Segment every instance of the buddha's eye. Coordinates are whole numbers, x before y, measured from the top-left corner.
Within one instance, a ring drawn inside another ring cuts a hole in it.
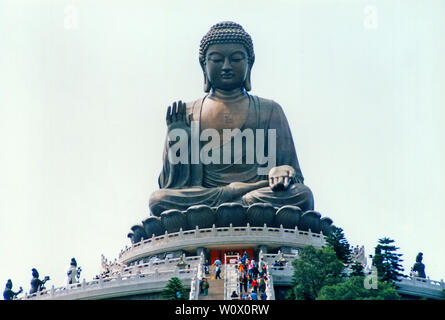
[[[231,61],[234,62],[239,62],[243,60],[244,60],[245,57],[241,54],[237,54],[239,53],[235,54],[231,57]]]
[[[223,57],[218,54],[211,54],[208,59],[210,59],[208,60],[214,63],[222,63],[223,61]]]

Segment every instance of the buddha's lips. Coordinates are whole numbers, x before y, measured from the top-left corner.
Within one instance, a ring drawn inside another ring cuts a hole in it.
[[[221,74],[221,78],[226,79],[230,79],[234,77],[234,74],[232,73],[228,74]]]

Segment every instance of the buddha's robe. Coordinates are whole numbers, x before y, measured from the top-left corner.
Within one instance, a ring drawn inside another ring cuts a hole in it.
[[[184,210],[193,205],[202,204],[214,207],[227,202],[238,202],[244,205],[248,205],[259,202],[270,203],[277,207],[285,205],[297,205],[304,211],[313,209],[313,198],[311,190],[303,184],[304,179],[300,169],[289,125],[281,107],[273,101],[249,95],[249,106],[247,118],[240,130],[251,128],[255,134],[255,129],[264,129],[264,151],[260,154],[269,156],[269,129],[276,129],[276,161],[275,166],[288,165],[294,168],[296,172],[296,182],[284,191],[272,191],[269,186],[267,174],[258,175],[258,167],[267,167],[267,163],[260,165],[256,159],[250,164],[246,163],[246,152],[245,139],[243,139],[243,146],[240,159],[233,159],[234,153],[232,140],[232,159],[231,164],[203,164],[200,160],[198,164],[186,163],[172,164],[168,159],[168,151],[169,145],[166,139],[163,155],[163,168],[158,180],[160,188],[151,195],[149,205],[152,214],[159,216],[164,210],[173,209]],[[200,118],[203,98],[191,103],[187,103],[186,114],[191,115],[191,120],[200,123]],[[191,155],[191,142],[189,137],[188,148]],[[200,150],[206,142],[201,142],[198,150]],[[223,152],[223,144],[220,148],[221,160]]]

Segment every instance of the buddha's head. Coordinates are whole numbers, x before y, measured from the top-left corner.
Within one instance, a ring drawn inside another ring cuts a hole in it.
[[[6,288],[11,289],[12,289],[12,281],[9,279],[8,279],[6,284]]]
[[[199,53],[199,59],[204,75],[204,91],[209,92],[211,88],[224,90],[228,91],[239,88],[243,88],[247,91],[251,90],[250,73],[255,59],[252,40],[249,34],[245,32],[241,25],[233,22],[221,22],[211,27],[208,33],[202,38]]]

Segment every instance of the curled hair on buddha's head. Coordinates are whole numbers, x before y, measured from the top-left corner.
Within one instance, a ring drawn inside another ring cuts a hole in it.
[[[247,51],[249,67],[249,72],[246,80],[244,86],[247,91],[250,91],[251,87],[250,80],[250,70],[254,62],[255,58],[252,39],[248,33],[244,30],[242,26],[234,22],[229,21],[225,21],[213,25],[207,33],[202,39],[200,43],[199,54],[199,60],[204,72],[205,83],[204,86],[204,92],[210,92],[210,84],[205,73],[206,53],[210,45],[215,44],[234,43],[238,43],[243,45]]]
[[[226,43],[238,43],[243,44],[247,51],[249,64],[253,64],[255,58],[254,54],[253,43],[251,38],[249,34],[244,30],[242,26],[234,22],[228,21],[218,23],[211,27],[207,34],[202,38],[200,45],[199,53],[199,57],[201,64],[205,64],[205,56],[208,48],[211,44]]]

